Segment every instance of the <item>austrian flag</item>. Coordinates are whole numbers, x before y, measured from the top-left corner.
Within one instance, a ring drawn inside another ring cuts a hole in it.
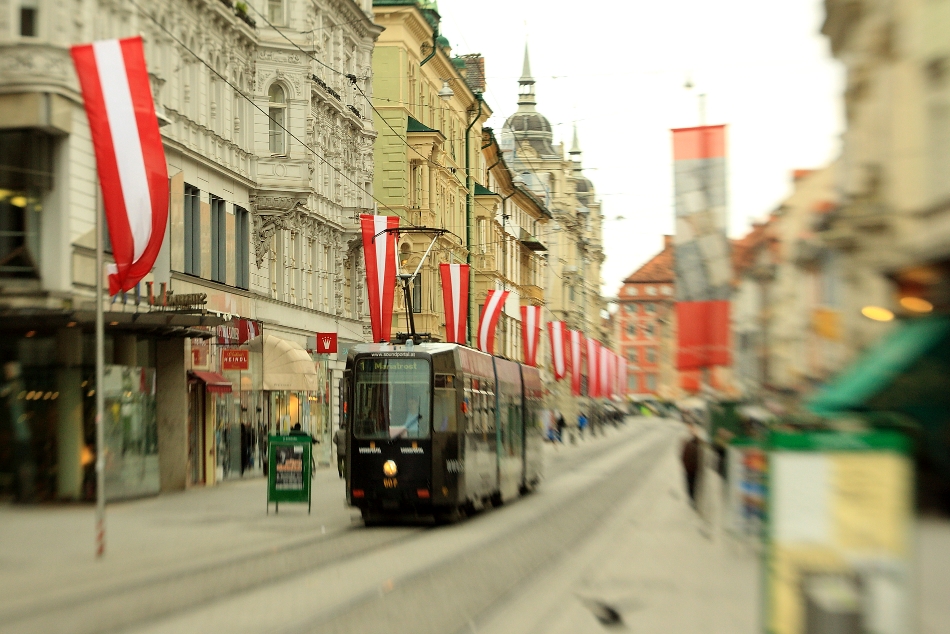
[[[551,346],[552,363],[555,380],[559,381],[566,376],[567,368],[565,344],[566,334],[565,323],[562,321],[553,321],[548,323]]]
[[[141,36],[117,40],[106,40],[72,47],[71,52],[81,88],[94,148],[105,213],[116,266],[110,267],[109,291],[112,295],[132,288],[150,272],[163,241],[167,221],[169,192],[166,162],[151,93]]]
[[[460,264],[440,263],[440,271],[446,322],[446,343],[466,343],[466,325],[468,310],[469,280],[469,264]]]
[[[361,214],[360,219],[367,283],[369,309],[373,339],[376,343],[389,341],[391,334],[396,272],[396,236],[394,230],[399,228],[399,217]]]
[[[522,334],[525,364],[532,366],[536,366],[537,354],[541,328],[542,306],[521,306],[522,326]]]
[[[510,291],[489,290],[487,294],[483,310],[478,327],[478,337],[477,339],[478,349],[489,354],[493,354],[496,325]]]

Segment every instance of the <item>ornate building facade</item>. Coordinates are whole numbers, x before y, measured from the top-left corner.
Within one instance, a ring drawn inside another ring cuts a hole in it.
[[[160,0],[148,3],[82,0],[60,9],[49,2],[0,1],[0,147],[21,147],[21,152],[0,152],[0,204],[14,234],[0,246],[0,325],[6,340],[1,360],[22,365],[22,381],[53,385],[45,408],[32,407],[30,435],[35,461],[56,475],[52,483],[35,482],[38,496],[72,498],[87,496],[89,418],[85,416],[95,280],[95,215],[98,187],[89,130],[68,51],[71,44],[142,34],[172,187],[167,238],[154,270],[137,290],[107,303],[107,365],[142,369],[158,386],[151,393],[157,415],[145,436],[136,439],[154,476],[130,494],[182,488],[261,468],[263,435],[298,421],[321,441],[316,456],[328,461],[337,361],[311,357],[316,332],[337,332],[343,345],[364,339],[363,288],[357,216],[373,209],[372,55],[379,28],[372,21],[371,0],[254,0],[236,5],[220,0]],[[302,361],[304,378],[283,386],[275,382],[278,359]],[[226,349],[244,350],[244,367],[234,371],[221,362]],[[44,442],[57,448],[52,454],[37,449]],[[43,320],[28,319],[40,310]]]

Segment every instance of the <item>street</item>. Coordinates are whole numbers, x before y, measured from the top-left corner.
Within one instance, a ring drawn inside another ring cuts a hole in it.
[[[546,480],[537,493],[451,526],[410,525],[367,529],[343,501],[343,486],[333,470],[317,471],[313,514],[308,516],[304,507],[285,504],[280,514],[264,514],[264,482],[257,479],[109,507],[109,549],[104,562],[92,561],[92,524],[89,510],[65,507],[44,510],[53,521],[34,523],[25,544],[15,539],[18,523],[36,515],[7,509],[1,527],[0,632],[196,631],[315,632],[600,631],[594,612],[599,602],[609,604],[637,631],[665,631],[675,618],[679,631],[755,631],[756,555],[739,547],[716,548],[698,530],[699,520],[686,503],[676,452],[682,427],[669,421],[635,418],[626,425],[575,445],[547,447]],[[667,610],[686,593],[691,596],[690,610]],[[716,575],[729,574],[730,583],[717,583]]]

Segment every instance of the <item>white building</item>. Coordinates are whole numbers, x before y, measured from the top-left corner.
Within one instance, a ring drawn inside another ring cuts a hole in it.
[[[372,0],[257,0],[232,6],[229,0],[78,1],[64,7],[49,0],[0,0],[0,279],[0,362],[19,361],[25,390],[49,397],[27,403],[30,427],[22,431],[37,475],[31,485],[38,497],[88,497],[89,379],[95,277],[94,218],[98,187],[88,127],[69,53],[70,44],[142,34],[165,148],[171,191],[169,226],[165,246],[148,281],[159,305],[168,289],[173,307],[148,305],[148,286],[107,303],[107,364],[144,370],[157,387],[157,414],[148,415],[152,390],[146,385],[132,397],[119,396],[114,439],[123,458],[111,473],[115,495],[175,489],[260,470],[265,433],[299,422],[318,438],[317,459],[329,462],[337,361],[311,355],[316,332],[338,332],[341,347],[364,339],[364,308],[358,213],[372,212],[373,131],[370,107],[372,46],[380,30],[372,21]],[[221,365],[221,350],[246,350],[247,370],[228,370]],[[149,474],[130,484],[126,475],[134,471]],[[0,473],[16,471],[15,465],[0,463]],[[131,455],[148,467],[135,471]],[[57,446],[54,456],[42,447]]]

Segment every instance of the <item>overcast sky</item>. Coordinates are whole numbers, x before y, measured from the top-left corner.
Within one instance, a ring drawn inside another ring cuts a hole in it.
[[[763,217],[790,193],[792,169],[821,167],[837,157],[844,123],[841,102],[845,73],[831,57],[827,41],[819,32],[824,16],[823,0],[603,0],[592,4],[559,0],[439,0],[443,34],[450,40],[454,54],[480,53],[486,57],[487,101],[495,114],[488,124],[498,130],[516,108],[517,84],[527,38],[540,110],[554,126],[555,140],[570,143],[572,122],[577,122],[585,167],[604,205],[606,262],[603,270],[604,294],[614,296],[622,280],[661,249],[663,233],[672,233],[672,178],[670,128],[698,125],[697,94],[706,93],[706,123],[728,125],[730,236],[743,236],[751,220]],[[683,87],[688,76],[695,86],[690,92]]]

